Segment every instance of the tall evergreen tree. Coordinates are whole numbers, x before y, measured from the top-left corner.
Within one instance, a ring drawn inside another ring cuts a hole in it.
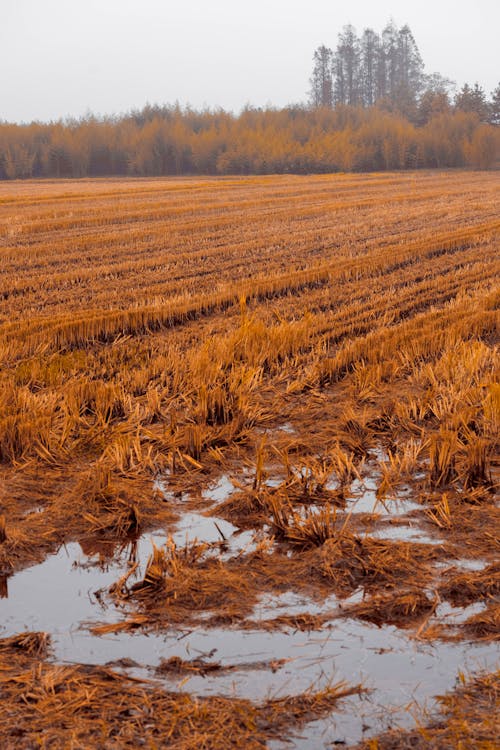
[[[477,114],[481,121],[488,121],[489,109],[484,90],[476,82],[472,88],[466,83],[458,93],[455,98],[455,108],[458,110]]]
[[[398,32],[397,77],[397,83],[395,95],[395,102],[401,111],[405,112],[407,108],[415,106],[418,96],[422,88],[424,78],[423,71],[423,63],[414,38],[412,33],[408,25],[404,25]]]
[[[489,107],[489,120],[491,124],[495,125],[500,126],[500,82],[496,88],[491,95],[491,101]]]
[[[414,116],[418,97],[423,85],[423,63],[415,41],[409,26],[405,25],[399,29],[392,20],[384,29],[382,33],[382,43],[379,52],[377,83],[379,99],[384,99],[390,104],[392,108],[397,109],[409,117]]]
[[[377,34],[371,28],[364,29],[360,42],[360,97],[364,106],[372,106],[375,102],[378,96],[377,85],[377,66],[380,47],[380,40]]]
[[[399,32],[393,20],[384,29],[382,33],[382,48],[381,53],[385,61],[385,96],[393,103],[395,102],[397,95],[399,83],[399,59],[400,55],[399,38]]]
[[[353,25],[346,25],[340,35],[335,54],[334,63],[334,99],[336,104],[345,104],[354,105],[360,103],[360,90],[359,79],[360,55],[359,42]]]
[[[315,107],[331,107],[333,102],[332,67],[333,51],[322,44],[314,53],[314,64],[312,76],[310,80],[311,89],[310,90],[310,103]]]
[[[375,101],[385,99],[388,93],[387,80],[387,67],[386,52],[383,40],[379,36],[376,53],[376,60]]]

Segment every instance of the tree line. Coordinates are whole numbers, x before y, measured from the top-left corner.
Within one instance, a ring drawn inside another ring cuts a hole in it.
[[[470,167],[482,169],[497,167],[500,150],[500,83],[489,102],[479,85],[466,85],[452,98],[451,83],[438,74],[425,75],[421,57],[408,25],[399,29],[391,22],[380,35],[367,28],[359,38],[352,26],[344,27],[334,51],[322,45],[315,52],[309,104],[280,108],[246,108],[238,115],[222,110],[197,110],[175,106],[151,106],[116,117],[90,117],[49,123],[11,124],[0,121],[0,179],[115,176],[137,176],[292,173]]]
[[[338,36],[337,46],[333,49],[322,45],[315,51],[309,98],[311,107],[332,107],[345,104],[367,107],[375,105],[389,111],[398,112],[416,125],[424,125],[433,114],[452,110],[476,113],[482,122],[500,125],[500,83],[492,93],[490,102],[477,82],[473,87],[466,83],[452,98],[454,82],[437,73],[425,74],[423,61],[410,28],[407,24],[400,28],[392,21],[386,25],[381,34],[377,34],[373,29],[366,28],[359,37],[352,25],[345,26]]]

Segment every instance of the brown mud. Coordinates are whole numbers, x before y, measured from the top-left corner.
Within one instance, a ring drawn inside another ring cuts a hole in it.
[[[192,183],[157,181],[140,201],[131,183],[123,183],[119,205],[101,199],[99,183],[66,184],[82,202],[70,218],[57,195],[26,203],[26,185],[13,203],[1,204],[0,339],[0,686],[6,747],[129,747],[166,743],[175,748],[277,747],[287,740],[302,749],[371,741],[370,748],[406,747],[426,736],[414,727],[427,724],[453,748],[480,735],[490,749],[493,724],[481,718],[494,693],[499,631],[499,462],[500,390],[498,382],[498,176],[454,173],[461,194],[449,192],[450,176],[437,173],[361,179],[374,202],[359,208],[349,187],[354,176],[204,181],[195,197],[199,221],[183,222],[181,208]],[[436,696],[451,691],[465,672],[472,680],[446,701],[451,710],[438,719]],[[122,230],[138,201],[149,218]],[[271,195],[279,186],[286,209],[273,216]],[[219,190],[217,204],[202,212],[203,199]],[[401,203],[401,191],[412,189],[412,201]],[[428,201],[429,185],[444,199]],[[305,193],[314,211],[301,210]]]

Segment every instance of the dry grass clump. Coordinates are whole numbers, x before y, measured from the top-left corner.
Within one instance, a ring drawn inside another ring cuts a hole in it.
[[[11,575],[19,565],[30,561],[41,561],[46,554],[50,551],[55,540],[50,538],[49,533],[45,539],[40,540],[39,544],[34,547],[33,538],[22,530],[13,525],[9,530],[8,535],[0,545],[0,574],[7,576]]]
[[[451,602],[453,606],[467,606],[477,601],[492,599],[500,595],[500,563],[492,563],[480,571],[469,571],[457,573],[453,570],[447,572],[439,587],[440,596]]]
[[[269,509],[272,497],[274,493],[264,488],[256,490],[251,487],[247,487],[231,494],[231,496],[217,505],[213,511],[214,515],[221,517],[233,522],[243,529],[263,526],[268,520]]]
[[[499,691],[500,685],[500,672],[478,676],[466,683],[462,677],[462,683],[456,691],[440,697],[440,716],[429,717],[416,728],[411,730],[392,730],[378,737],[366,741],[356,746],[356,750],[458,750],[475,748],[482,750],[497,750],[500,725],[498,720],[500,705]]]
[[[340,445],[347,453],[352,455],[359,459],[366,457],[370,450],[375,444],[375,432],[372,425],[369,413],[356,411],[352,406],[348,406],[344,410],[339,421],[338,428],[339,441]],[[350,470],[351,476],[356,476],[356,470]],[[339,468],[347,462],[341,460]]]
[[[35,632],[29,631],[6,638],[0,639],[0,659],[2,654],[6,654],[13,651],[19,652],[27,656],[43,658],[48,654],[50,647],[51,640],[50,635],[44,632]]]
[[[424,512],[427,518],[440,529],[450,529],[457,520],[450,508],[449,495],[443,492],[439,500],[433,504],[432,508],[426,508]]]
[[[484,487],[490,490],[494,490],[494,484],[491,471],[491,459],[495,447],[491,440],[479,437],[475,435],[471,435],[463,450],[462,454],[459,458],[457,473],[462,485],[466,490]]]
[[[278,494],[286,496],[289,501],[295,503],[319,503],[337,500],[342,503],[343,497],[343,490],[330,490],[327,485],[333,474],[337,476],[339,484],[343,487],[355,477],[359,477],[358,471],[354,465],[352,454],[346,455],[338,444],[320,456],[308,456],[301,459],[291,457],[288,449],[281,451],[275,450],[283,465],[286,477],[278,489]]]
[[[350,686],[345,682],[340,682],[318,692],[310,691],[297,696],[289,696],[268,700],[262,707],[263,714],[262,718],[269,730],[274,734],[276,724],[280,723],[283,728],[287,726],[291,728],[297,727],[306,722],[321,718],[329,715],[339,701],[343,698],[364,692],[362,685]]]
[[[226,567],[246,577],[247,583],[257,594],[270,591],[283,592],[291,590],[326,597],[333,592],[343,598],[362,587],[370,594],[396,592],[402,586],[408,587],[408,581],[412,581],[414,589],[427,587],[433,578],[432,563],[440,558],[440,551],[429,545],[381,540],[361,537],[345,530],[336,537],[327,539],[322,545],[292,550],[292,554],[287,554],[286,544],[256,550],[227,562]],[[326,619],[331,619],[332,612],[324,612]],[[250,569],[252,573],[251,579],[247,574]],[[264,628],[267,621],[261,621]]]
[[[92,470],[82,477],[75,489],[75,496],[85,509],[83,516],[90,526],[90,531],[97,533],[106,533],[118,537],[136,535],[140,532],[141,524],[141,515],[137,505],[130,496],[131,485],[112,472],[106,465],[98,464]]]
[[[68,493],[68,498],[65,510],[77,516],[72,521],[73,527],[79,529],[80,535],[90,543],[90,537],[94,536],[96,547],[103,540],[109,539],[114,541],[136,539],[145,529],[171,522],[176,515],[152,488],[150,480],[134,473],[125,476],[104,462],[99,461],[89,470],[82,471],[76,484]]]
[[[176,676],[199,676],[204,677],[210,674],[216,673],[218,674],[237,671],[268,669],[275,672],[283,666],[287,661],[286,659],[277,659],[265,661],[246,662],[242,662],[235,664],[222,665],[220,662],[210,661],[200,658],[196,658],[191,660],[186,660],[175,656],[168,659],[162,659],[154,672],[159,675]]]
[[[379,461],[379,465],[381,473],[381,479],[379,487],[377,489],[377,497],[382,498],[389,494],[393,494],[401,482],[411,482],[415,474],[420,467],[420,459],[426,447],[426,443],[411,437],[408,441],[398,445],[395,449],[387,451],[387,460]]]
[[[162,616],[173,622],[188,621],[206,611],[217,610],[231,618],[239,618],[250,611],[254,603],[255,593],[243,572],[229,567],[219,558],[205,557],[207,546],[202,544],[192,544],[179,548],[171,540],[162,548],[153,544],[153,552],[149,559],[143,579],[131,585],[128,582],[133,571],[129,571],[112,587],[111,592],[116,599],[125,599],[139,604],[153,620],[157,616]]]
[[[441,487],[449,484],[457,476],[455,467],[456,463],[456,457],[458,446],[458,439],[456,433],[442,430],[438,435],[433,435],[430,442],[429,453],[430,464],[429,469],[431,483],[433,487]]]
[[[392,588],[410,580],[416,585],[424,586],[431,578],[431,563],[439,557],[439,551],[427,545],[407,542],[398,542],[357,536],[345,530],[337,539],[330,539],[314,553],[311,561],[320,575],[341,591],[352,591],[362,585],[367,591],[379,587]]]
[[[326,612],[321,614],[316,614],[304,613],[293,615],[280,615],[276,617],[267,619],[263,619],[256,621],[248,619],[238,625],[248,630],[256,628],[267,631],[288,630],[306,632],[322,630],[326,622],[328,622],[337,615],[333,612]]]
[[[136,505],[130,504],[125,501],[118,499],[110,510],[105,514],[99,518],[89,513],[85,514],[85,518],[89,523],[91,533],[103,533],[110,534],[117,537],[124,537],[137,536],[140,531],[140,514]]]
[[[461,493],[448,492],[425,498],[430,506],[423,509],[426,520],[439,529],[439,534],[446,539],[444,546],[449,557],[493,560],[500,551],[500,541],[496,531],[500,518],[500,509],[496,506],[493,495],[488,492],[479,496]]]
[[[488,605],[485,610],[468,618],[462,626],[461,626],[467,636],[475,639],[491,641],[496,641],[500,640],[500,604],[496,602]]]
[[[344,608],[345,615],[349,617],[353,616],[376,624],[380,626],[384,624],[392,624],[401,627],[407,627],[414,624],[423,617],[427,616],[434,611],[437,604],[437,599],[432,600],[421,588],[408,588],[403,590],[389,593],[376,593],[367,598],[360,603]]]
[[[161,659],[160,664],[156,667],[155,672],[161,675],[171,675],[175,676],[186,675],[198,675],[203,677],[210,673],[226,671],[232,667],[224,667],[218,662],[210,662],[200,658],[196,658],[188,661],[175,656],[167,659]]]
[[[271,516],[271,532],[278,541],[284,542],[298,549],[305,549],[322,546],[326,541],[341,534],[342,530],[337,521],[336,509],[328,505],[317,510],[310,510],[306,508],[302,514],[296,513],[288,502],[283,502],[274,496],[270,496],[269,501]]]
[[[304,517],[314,519],[315,511],[307,512],[302,516],[293,510],[295,506],[338,505],[344,507],[345,501],[343,489],[337,490],[328,489],[326,485],[334,470],[333,453],[319,457],[307,457],[300,460],[291,458],[287,450],[281,451],[275,450],[283,465],[285,477],[277,487],[268,487],[265,482],[268,472],[265,468],[265,452],[262,444],[257,450],[254,481],[252,486],[243,487],[214,508],[214,514],[236,521],[241,528],[252,526],[258,527],[270,522],[272,533],[279,539],[291,539],[284,530],[286,526],[291,535],[291,526],[301,525]],[[346,464],[342,463],[342,470],[352,482],[352,470],[359,476],[348,457],[339,449],[349,468],[346,471]]]

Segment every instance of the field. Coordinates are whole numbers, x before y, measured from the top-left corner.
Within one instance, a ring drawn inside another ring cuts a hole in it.
[[[500,181],[498,173],[467,171],[345,175],[14,182],[0,185],[0,731],[1,748],[323,748],[337,744],[367,748],[496,747],[500,571],[498,510],[500,395],[498,376]]]

